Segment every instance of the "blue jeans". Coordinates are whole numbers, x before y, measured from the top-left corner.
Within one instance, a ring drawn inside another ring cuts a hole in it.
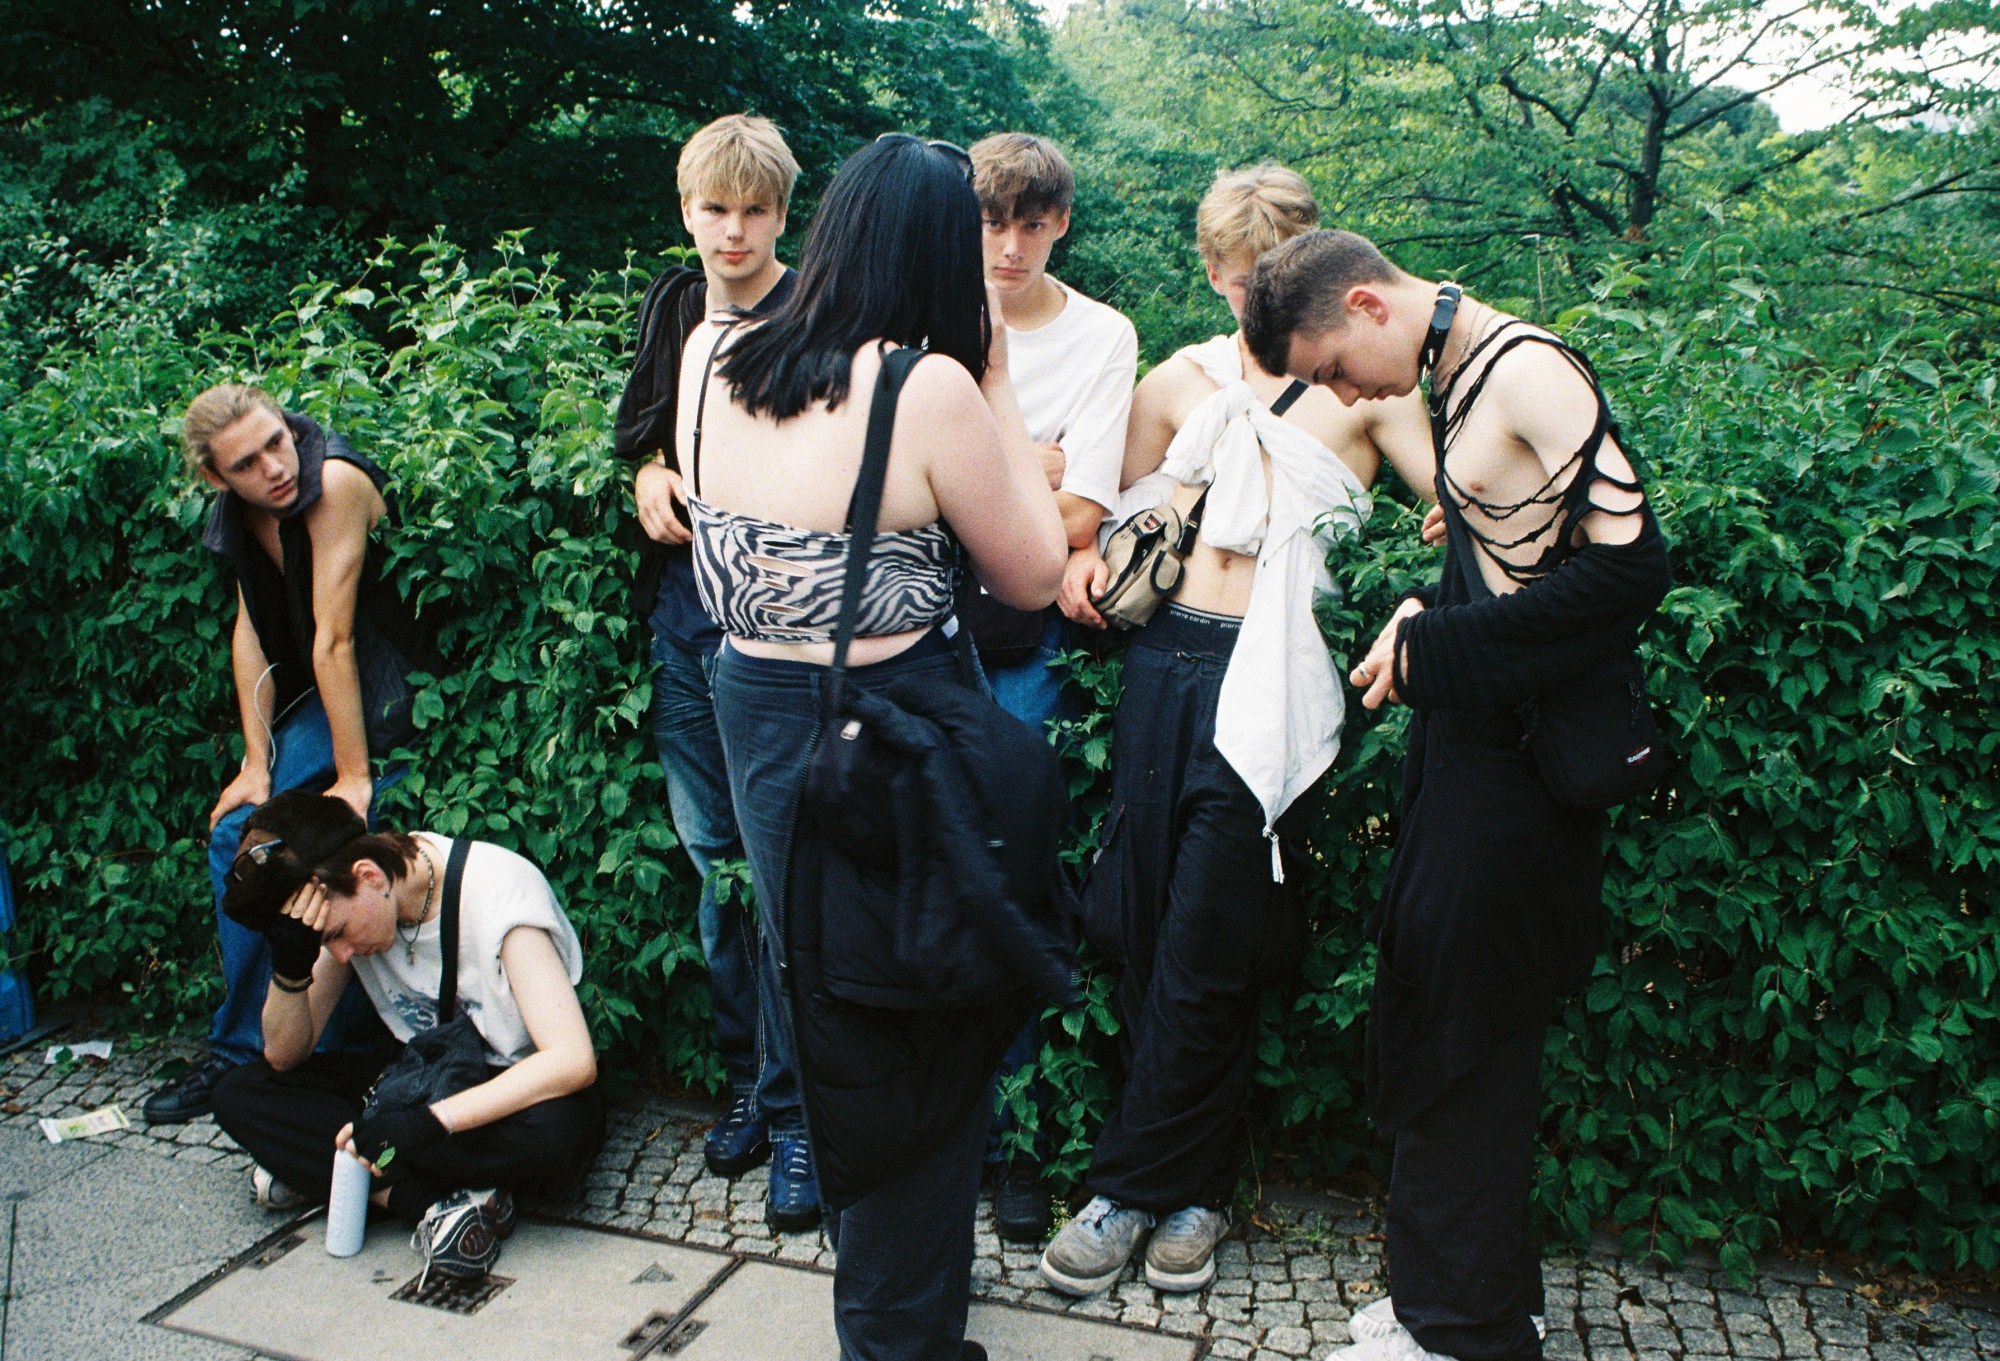
[[[989,1120],[975,1103],[962,1130],[904,1175],[868,1192],[842,1212],[827,1211],[827,1229],[838,1254],[834,1283],[834,1311],[842,1361],[956,1361],[961,1352],[968,1300],[981,1131]],[[765,979],[788,1027],[790,1014],[777,971],[793,823],[814,732],[825,666],[746,656],[724,646],[714,672],[715,713],[726,750],[738,821],[763,909]],[[851,685],[957,669],[960,664],[940,635],[931,634],[897,657],[849,672]]]
[[[1063,690],[1064,673],[1051,667],[1067,640],[1065,619],[1052,610],[1040,643],[1033,657],[1008,667],[981,666],[995,698],[1007,712],[1045,735],[1052,720],[1074,717],[1075,704]],[[1014,1128],[1014,1118],[1007,1104],[999,1100],[999,1086],[1039,1056],[1042,1040],[1040,1018],[1031,1018],[1010,1044],[996,1071],[996,1109],[987,1140],[986,1161],[1002,1162],[1012,1153],[1002,1141]],[[1028,1101],[1039,1108],[1045,1091],[1039,1083],[1029,1088]]]
[[[264,936],[227,918],[221,911],[226,875],[238,852],[243,828],[256,806],[243,804],[224,815],[210,835],[208,854],[226,993],[212,1021],[209,1042],[212,1053],[239,1065],[263,1057],[261,1017],[270,978],[269,951]],[[325,792],[335,780],[331,733],[327,718],[316,692],[298,701],[273,731],[272,794],[294,789]],[[318,1052],[356,1052],[377,1048],[387,1037],[362,988],[346,989],[322,1033]],[[374,793],[378,796],[402,778],[404,767],[378,775]]]
[[[788,1035],[771,1009],[771,990],[760,982],[755,918],[745,902],[718,903],[710,875],[716,861],[744,858],[712,694],[716,654],[689,652],[656,635],[652,645],[655,673],[652,721],[675,831],[703,883],[697,907],[697,925],[709,974],[713,1016],[726,1075],[734,1097],[754,1095],[762,1119],[772,1128],[794,1132],[804,1126]]]

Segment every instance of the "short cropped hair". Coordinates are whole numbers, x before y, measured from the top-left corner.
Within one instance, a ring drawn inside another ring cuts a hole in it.
[[[770,202],[780,213],[786,210],[800,168],[774,121],[756,115],[730,114],[713,121],[694,134],[683,147],[677,166],[677,190],[684,200],[706,195]]]
[[[260,932],[269,927],[293,892],[315,877],[332,893],[351,896],[359,887],[354,868],[362,859],[374,862],[392,885],[410,872],[422,852],[413,838],[404,833],[385,830],[372,832],[343,800],[300,789],[282,791],[255,810],[245,822],[242,836],[245,852],[232,867],[222,905],[224,913],[239,924]],[[265,842],[270,847],[258,856],[254,847]],[[245,856],[254,857],[253,865],[242,865]]]
[[[1254,258],[1293,237],[1319,227],[1320,210],[1309,186],[1300,175],[1282,166],[1268,163],[1219,174],[1201,201],[1196,214],[1196,242],[1202,257],[1212,265],[1247,252]]]
[[[1002,222],[1039,213],[1060,213],[1068,210],[1074,201],[1075,181],[1071,166],[1061,151],[1048,140],[1021,132],[1003,132],[984,138],[969,148],[974,170],[974,187],[985,215]]]
[[[1371,241],[1348,231],[1319,230],[1294,237],[1260,256],[1247,289],[1242,321],[1244,339],[1257,363],[1270,373],[1285,373],[1293,336],[1298,333],[1321,334],[1345,323],[1344,297],[1352,287],[1370,283],[1394,283],[1405,276]]]
[[[184,463],[189,473],[196,474],[213,465],[213,452],[210,443],[215,436],[244,416],[262,408],[283,419],[282,407],[263,390],[251,385],[228,383],[210,386],[191,402],[183,418],[181,435]]]

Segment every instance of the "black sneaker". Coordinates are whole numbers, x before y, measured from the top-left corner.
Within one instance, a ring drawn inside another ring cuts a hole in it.
[[[479,1278],[489,1273],[500,1253],[500,1238],[488,1209],[487,1193],[458,1190],[430,1206],[423,1214],[412,1236],[412,1245],[424,1263],[419,1285],[421,1290],[431,1272],[458,1278]]]
[[[709,1170],[718,1177],[733,1177],[763,1162],[772,1153],[765,1124],[759,1117],[754,1095],[737,1096],[723,1117],[708,1131],[704,1141],[704,1160]]]
[[[1028,1156],[1018,1155],[1003,1165],[994,1193],[994,1221],[996,1233],[1002,1240],[1018,1243],[1040,1244],[1045,1241],[1053,1225],[1050,1193],[1043,1181],[1041,1162]]]
[[[189,1068],[146,1099],[142,1106],[142,1115],[148,1124],[156,1125],[186,1122],[211,1112],[213,1088],[236,1064],[215,1054],[201,1062]]]

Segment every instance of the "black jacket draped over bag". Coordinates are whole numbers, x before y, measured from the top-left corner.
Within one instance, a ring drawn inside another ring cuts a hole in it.
[[[1004,712],[976,680],[968,642],[959,634],[960,676],[931,672],[863,688],[845,675],[845,662],[874,531],[897,389],[919,354],[903,349],[885,358],[850,519],[850,559],[835,657],[799,803],[780,930],[804,1097],[823,1198],[840,1208],[917,1163],[962,1127],[972,1104],[989,1100],[994,1066],[1036,997],[1062,1002],[1075,996],[1075,907],[1057,857],[1069,807],[1058,756],[1041,735]]]

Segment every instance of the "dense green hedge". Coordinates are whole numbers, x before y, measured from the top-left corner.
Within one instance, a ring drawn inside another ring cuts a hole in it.
[[[2000,954],[1992,914],[1999,847],[1994,379],[1935,329],[1848,338],[1812,317],[1779,316],[1753,273],[1703,262],[1705,291],[1668,296],[1680,276],[1618,273],[1559,321],[1598,357],[1675,547],[1679,584],[1651,638],[1654,685],[1679,760],[1655,802],[1617,815],[1611,853],[1611,949],[1551,1035],[1541,1201],[1563,1234],[1608,1221],[1668,1255],[1709,1242],[1734,1266],[1783,1237],[1941,1270],[2000,1265],[2000,1211],[1987,1192],[2000,1157]],[[177,471],[175,413],[207,381],[250,374],[390,466],[402,506],[393,567],[401,587],[443,615],[462,668],[421,691],[414,774],[392,795],[391,816],[515,844],[545,866],[587,941],[586,1007],[618,1070],[714,1084],[691,880],[671,834],[645,719],[649,679],[626,601],[633,527],[625,478],[607,448],[632,292],[618,279],[571,290],[525,259],[474,278],[450,249],[428,246],[418,284],[382,295],[361,283],[300,288],[291,312],[253,335],[176,335],[173,262],[147,259],[104,279],[89,341],[50,352],[0,410],[0,694],[16,765],[0,797],[23,887],[27,958],[46,997],[124,989],[137,1025],[190,1024],[215,1001],[211,911],[200,848],[205,812],[237,760],[222,586],[196,541],[204,496]],[[1359,1044],[1373,960],[1359,933],[1392,840],[1403,718],[1356,713],[1314,834],[1317,941],[1298,986],[1270,999],[1263,1022],[1260,1127],[1327,1174],[1380,1160],[1361,1106]],[[1109,1097],[1103,978],[1085,1005],[1052,1020],[1043,1119],[1072,1172]],[[1337,564],[1348,598],[1325,616],[1337,654],[1371,633],[1399,588],[1435,567],[1408,510],[1386,497],[1368,539]],[[1084,808],[1100,807],[1109,728],[1100,710],[1068,732]],[[1116,658],[1076,658],[1080,681],[1115,694]]]

